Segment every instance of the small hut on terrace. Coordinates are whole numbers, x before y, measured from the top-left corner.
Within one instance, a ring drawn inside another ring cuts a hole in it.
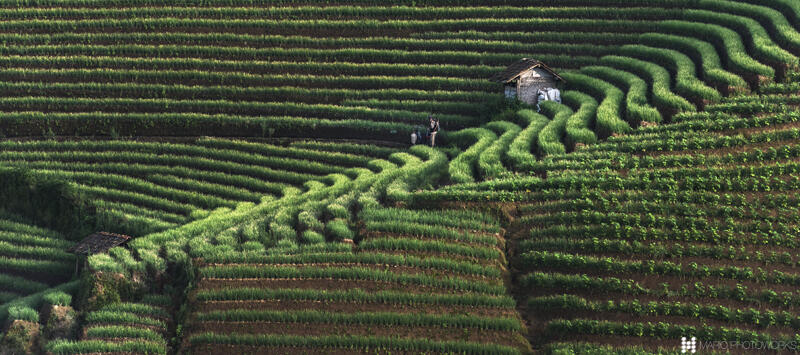
[[[99,253],[103,253],[114,247],[122,245],[129,241],[132,237],[115,233],[103,232],[97,232],[88,236],[78,243],[67,250],[67,251],[78,255],[76,262],[75,274],[79,273],[81,261],[86,262],[88,256]]]
[[[556,72],[543,63],[534,59],[524,58],[511,65],[504,71],[492,77],[490,80],[504,84],[504,91],[506,98],[513,99],[517,99],[528,104],[535,105],[538,103],[537,93],[541,90],[551,88],[556,89],[560,84],[566,82]]]

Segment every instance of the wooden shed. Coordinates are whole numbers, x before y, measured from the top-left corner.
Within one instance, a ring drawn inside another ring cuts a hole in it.
[[[518,99],[523,102],[533,105],[537,103],[537,91],[544,88],[558,88],[559,84],[566,82],[556,72],[543,63],[534,59],[524,58],[511,65],[504,71],[492,77],[490,80],[504,84],[504,91],[506,98],[513,99]]]
[[[131,238],[130,236],[106,232],[97,232],[88,236],[78,243],[67,250],[67,251],[75,254],[79,256],[76,260],[76,264],[75,273],[78,274],[82,262],[85,263],[88,256],[99,253],[103,253],[114,247],[122,245],[129,241]]]

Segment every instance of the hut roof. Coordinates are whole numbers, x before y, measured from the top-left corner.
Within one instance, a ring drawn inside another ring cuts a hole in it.
[[[565,81],[556,72],[543,63],[535,59],[523,58],[522,59],[506,68],[506,70],[491,77],[490,80],[497,82],[506,83],[513,81],[525,71],[536,68],[542,68],[554,76],[558,80]]]
[[[124,235],[106,232],[98,232],[90,235],[66,251],[79,254],[89,255],[104,252],[116,246],[126,243],[131,237]]]

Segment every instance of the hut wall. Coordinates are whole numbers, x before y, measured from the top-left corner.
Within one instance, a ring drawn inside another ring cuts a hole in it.
[[[517,87],[516,82],[512,82],[512,83],[504,85],[504,93],[506,98],[511,99],[515,99],[517,96]]]
[[[547,87],[556,88],[556,81],[554,76],[545,70],[540,68],[535,68],[525,72],[520,75],[518,83],[518,99],[523,102],[534,105],[537,103],[537,90]]]

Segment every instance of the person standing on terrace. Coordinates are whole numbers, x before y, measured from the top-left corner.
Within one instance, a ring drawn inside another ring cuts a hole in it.
[[[435,147],[435,138],[436,134],[439,130],[439,122],[438,118],[434,118],[433,115],[429,115],[429,124],[428,131],[429,139],[431,147]]]

